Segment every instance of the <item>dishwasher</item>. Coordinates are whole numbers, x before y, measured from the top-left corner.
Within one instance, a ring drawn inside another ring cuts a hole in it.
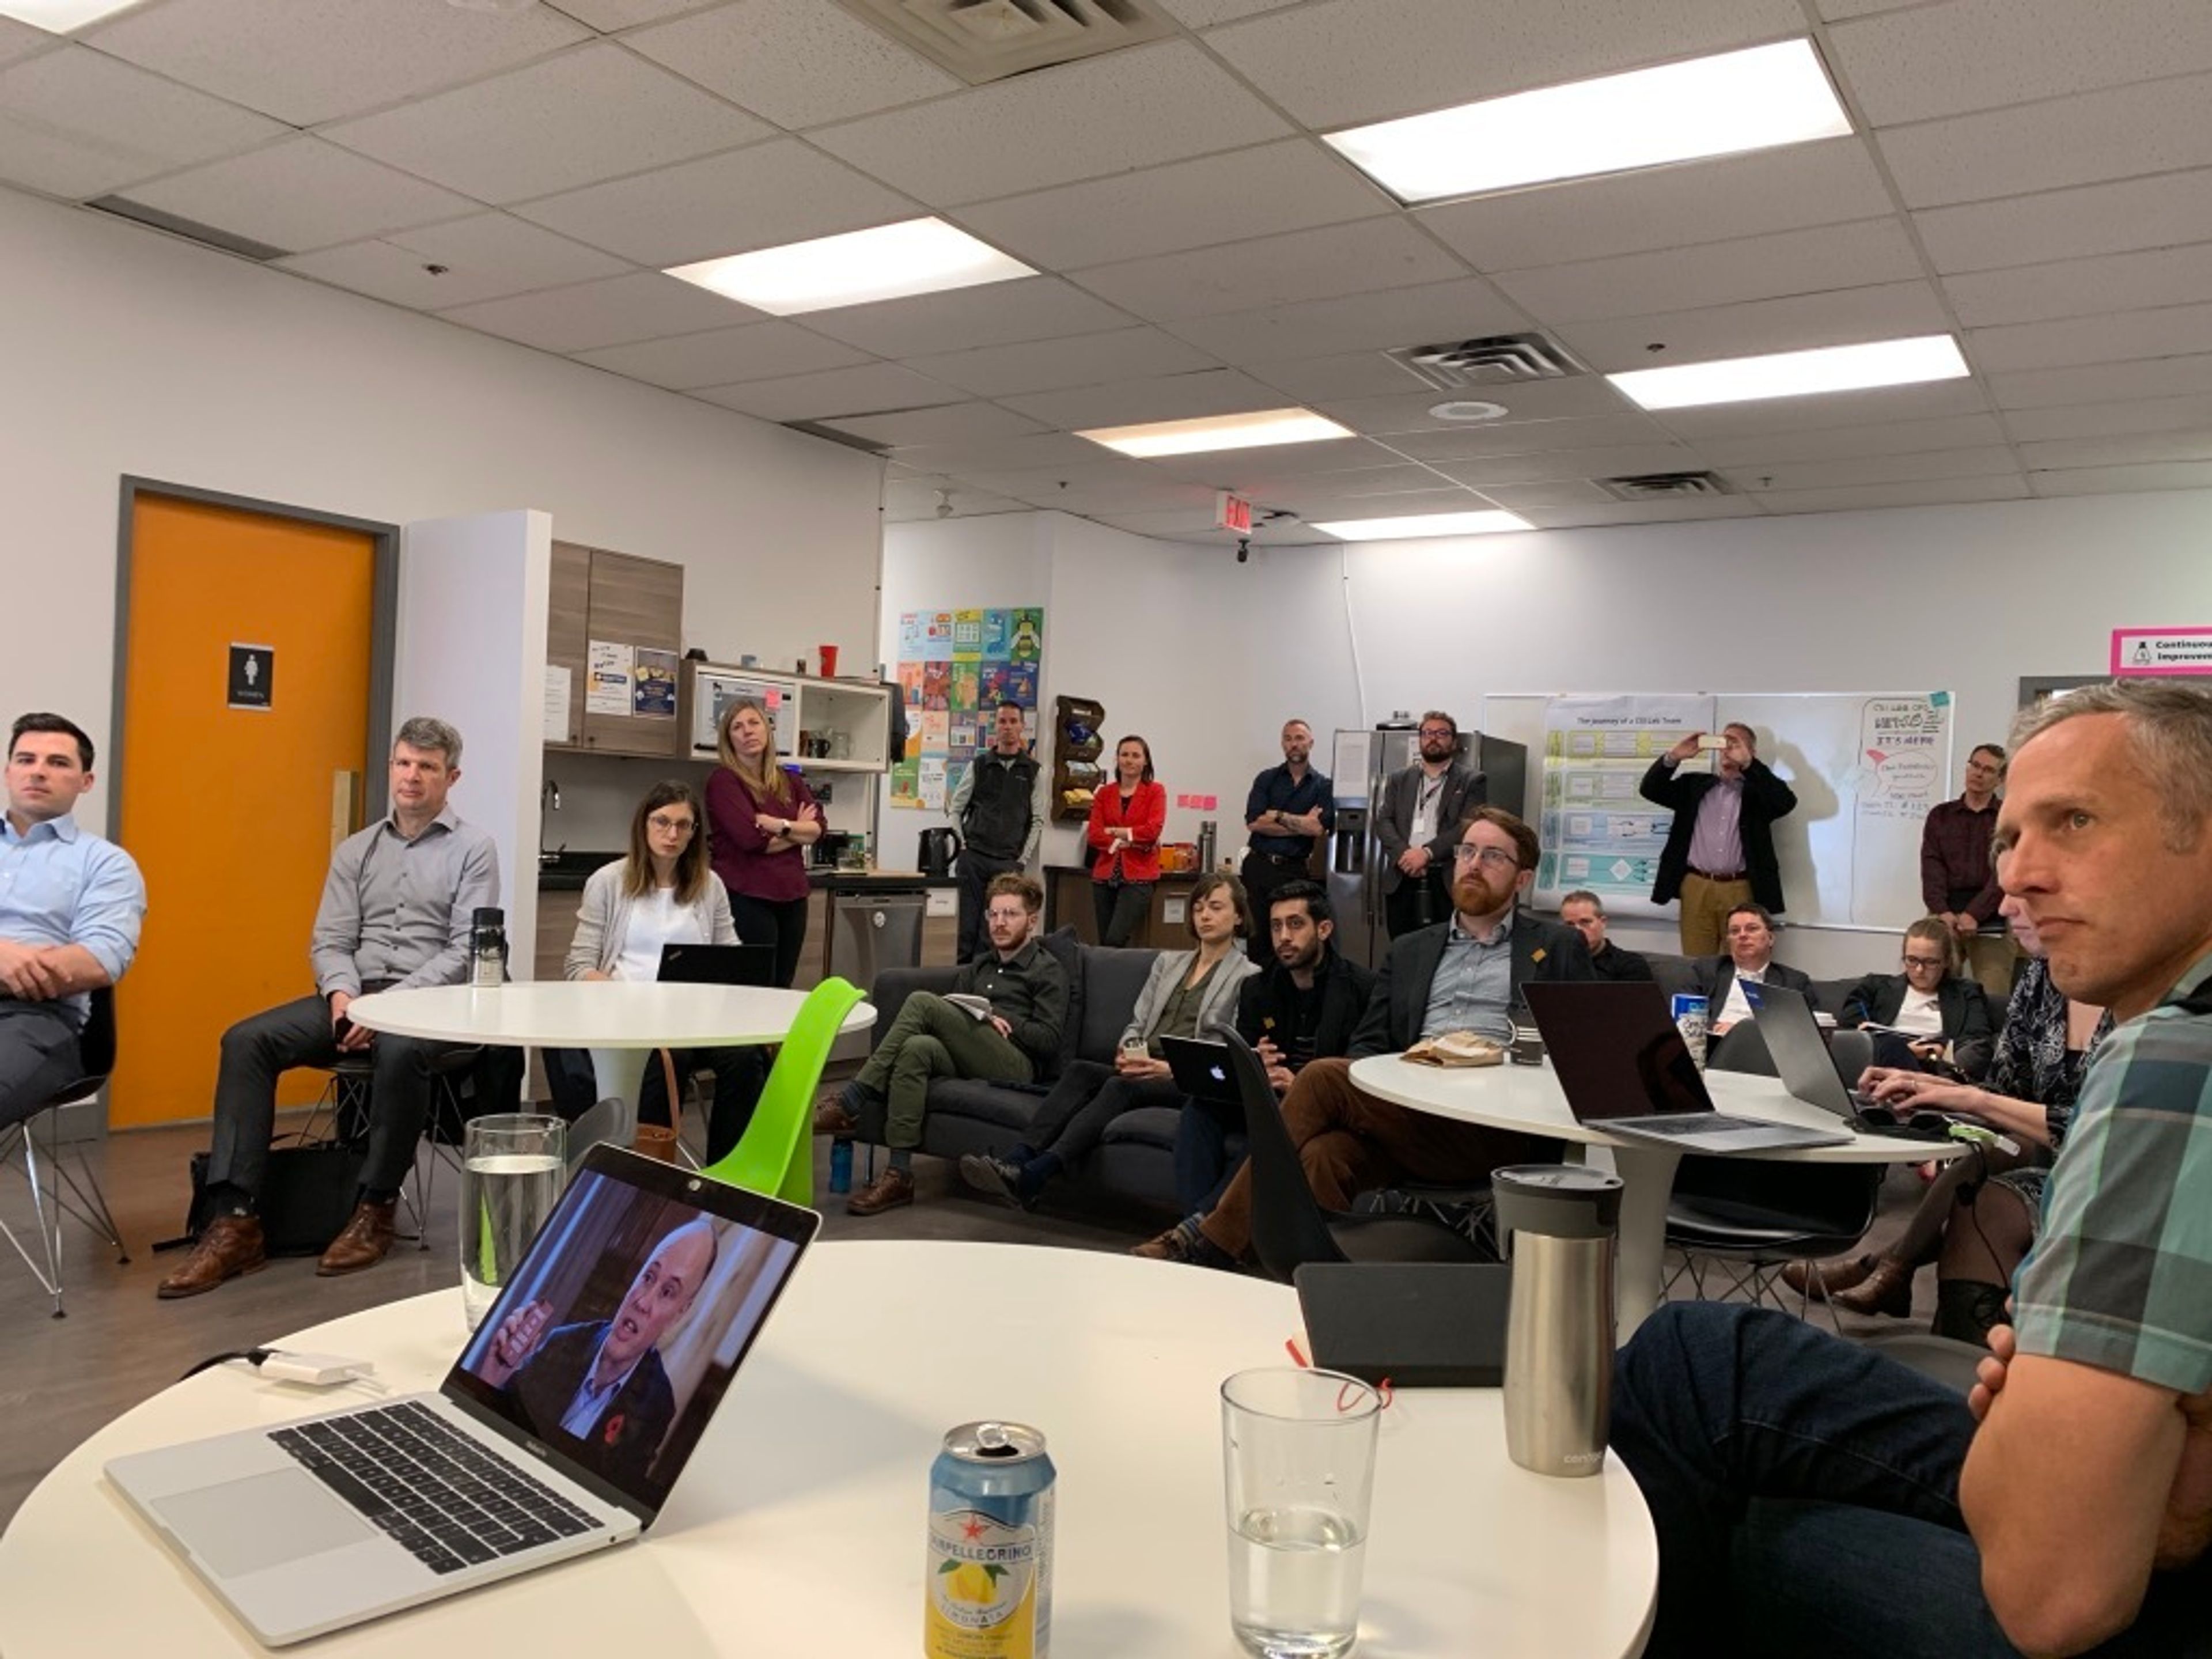
[[[918,966],[921,963],[923,920],[927,900],[927,889],[871,886],[844,889],[833,885],[829,891],[825,974],[840,976],[867,991],[872,989],[878,973],[886,968]]]

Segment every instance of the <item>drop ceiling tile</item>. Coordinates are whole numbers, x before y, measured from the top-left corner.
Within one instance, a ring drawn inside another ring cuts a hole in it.
[[[388,0],[373,6],[355,0],[167,0],[167,3],[142,7],[80,37],[98,50],[299,126],[323,123],[485,76],[591,37],[585,27],[543,5],[502,15],[453,6],[445,0]]]
[[[2031,471],[2176,462],[2212,461],[2212,422],[2191,430],[2028,442],[2020,445],[2023,460]]]
[[[1537,529],[1589,528],[1759,516],[1763,509],[1756,501],[1744,496],[1711,497],[1540,508],[1516,509]]]
[[[1644,475],[1663,472],[1703,470],[1704,464],[1695,452],[1683,446],[1659,443],[1612,448],[1547,452],[1441,463],[1437,470],[1454,480],[1478,489],[1493,485]]]
[[[1550,508],[1578,506],[1617,504],[1619,499],[1592,481],[1567,479],[1545,483],[1488,486],[1480,493],[1500,507],[1517,511],[1531,508]]]
[[[1766,430],[1698,439],[1694,445],[1709,465],[1738,471],[1760,465],[1986,447],[2006,443],[2007,434],[1994,415],[1984,412],[1924,420],[1889,422],[1869,425],[1807,430]]]
[[[1072,430],[1194,418],[1282,407],[1279,392],[1232,369],[1213,368],[1173,375],[1008,397],[1002,401],[1050,426]]]
[[[974,401],[893,413],[839,418],[827,422],[838,429],[878,444],[910,446],[991,441],[1046,431],[1046,425],[989,402]]]
[[[1889,130],[1876,137],[1906,205],[1918,209],[2016,195],[2081,184],[2212,165],[2211,76],[2191,76]]]
[[[611,43],[602,42],[377,114],[326,127],[321,136],[345,147],[489,202],[506,204],[732,149],[772,135],[775,129]]]
[[[1048,487],[1031,495],[1018,497],[1036,507],[1085,515],[1110,512],[1128,512],[1205,508],[1212,506],[1213,492],[1199,487],[1164,482],[1146,482],[1086,487],[1078,483],[1065,490]]]
[[[1464,488],[1447,486],[1431,489],[1364,496],[1333,496],[1316,494],[1310,489],[1297,490],[1255,505],[1289,508],[1309,526],[1334,521],[1405,517],[1486,510],[1493,505],[1487,497]],[[1310,533],[1306,540],[1320,540],[1321,537]]]
[[[580,362],[672,390],[688,391],[707,386],[725,386],[745,380],[788,377],[854,366],[868,361],[864,354],[777,319],[578,354]]]
[[[2187,462],[2125,466],[2111,466],[2032,473],[2029,482],[2034,495],[2045,498],[2138,491],[2198,489],[2212,488],[2212,462]]]
[[[1450,482],[1369,440],[1360,439],[1163,458],[1147,464],[1175,477],[1218,487],[1279,491],[1326,474],[1347,481],[1331,486],[1332,493],[1354,494],[1370,491],[1441,487]]]
[[[1493,424],[1635,414],[1634,408],[1601,376],[1590,375],[1508,386],[1472,387],[1455,392],[1424,391],[1387,397],[1318,399],[1310,403],[1318,411],[1361,431],[1395,443],[1398,434],[1463,432]],[[1504,407],[1506,413],[1488,422],[1471,422],[1436,416],[1433,409],[1482,401]],[[1268,378],[1256,370],[1255,378]]]
[[[696,392],[691,395],[770,421],[814,420],[955,403],[960,399],[957,392],[891,363],[870,363],[836,370],[746,382]]]
[[[1216,528],[1212,512],[1206,507],[1097,515],[1099,523],[1139,536],[1166,538],[1222,538],[1225,546],[1231,534]]]
[[[1254,376],[1286,392],[1290,399],[1319,406],[1322,400],[1333,400],[1346,406],[1370,403],[1411,407],[1412,400],[1421,399],[1423,409],[1446,395],[1426,391],[1425,383],[1377,349],[1326,356],[1258,359],[1245,365]]]
[[[480,212],[480,204],[303,134],[272,146],[173,175],[122,192],[129,200],[287,251],[305,251]]]
[[[1970,327],[2038,322],[2105,313],[2183,305],[2212,293],[2212,240],[2187,246],[1960,275],[1944,280],[1942,286],[1961,322]]]
[[[1480,270],[1550,266],[1867,219],[1890,213],[1894,205],[1863,140],[1838,138],[1733,157],[1535,187],[1420,210],[1416,216]]]
[[[10,18],[0,17],[0,64],[13,62],[55,46],[58,38],[48,32]]]
[[[1163,9],[1190,28],[1203,29],[1293,4],[1296,0],[1160,0]]]
[[[902,465],[929,471],[972,477],[1050,469],[1085,469],[1120,473],[1145,465],[1068,434],[1054,433],[984,443],[971,442],[916,447],[899,452],[895,459]]]
[[[1953,3],[1841,23],[1827,33],[1830,49],[1866,120],[1878,128],[1954,115],[2212,68],[2212,10],[2197,0],[2133,0],[2123,6],[2085,6],[2077,0],[1956,0]]]
[[[75,45],[0,70],[0,178],[49,194],[77,199],[98,196],[154,175],[248,148],[286,133],[281,124]]]
[[[722,9],[629,34],[624,45],[785,129],[795,130],[880,111],[960,90],[964,84],[837,7],[813,0],[748,0],[748,3]]]
[[[1929,479],[1955,479],[2019,472],[2021,465],[2008,447],[1992,447],[1790,462],[1763,463],[1719,469],[1739,489],[1764,492],[1887,483]]]
[[[1494,456],[1670,443],[1670,436],[1646,415],[1623,413],[1589,417],[1463,425],[1454,428],[1392,434],[1380,441],[1399,453],[1426,463],[1441,464]]]
[[[1468,279],[1177,321],[1169,331],[1239,368],[1262,361],[1420,344],[1522,331],[1528,325],[1526,318],[1480,279]]]
[[[1188,481],[1155,471],[1144,464],[1086,444],[1095,459],[1082,458],[1047,467],[1024,466],[1005,468],[985,465],[950,468],[950,473],[969,487],[1015,499],[1092,499],[1114,489],[1170,486],[1189,488]]]
[[[710,5],[722,3],[722,0],[548,0],[555,8],[602,32],[612,32],[658,21]]]
[[[1398,465],[1352,469],[1335,468],[1279,477],[1259,472],[1243,475],[1241,479],[1273,495],[1294,496],[1305,501],[1352,501],[1456,489],[1455,482],[1425,466]]]
[[[1978,477],[1929,480],[1766,492],[1752,498],[1770,513],[1785,514],[1965,504],[2028,498],[2028,483],[2016,473]]]
[[[1070,274],[1081,286],[1139,316],[1159,320],[1253,310],[1352,294],[1453,280],[1468,275],[1462,263],[1402,216],[1307,230],[1255,240],[1094,267]]]
[[[728,326],[736,319],[757,319],[757,313],[697,287],[653,272],[639,273],[465,306],[439,313],[450,321],[550,351],[568,353]]]
[[[1939,271],[1954,273],[2212,240],[2212,170],[2199,170],[1921,211],[1912,216],[1923,245]]]
[[[1948,3],[1948,0],[1814,0],[1822,19],[1833,21],[1864,16],[1877,13],[1906,9],[1911,7]]]
[[[1131,320],[1123,313],[1054,277],[1039,276],[808,313],[807,327],[884,357],[904,357],[1125,328]]]
[[[2019,410],[2007,412],[2004,423],[2017,442],[2176,431],[2212,430],[2212,392],[2193,396]]]
[[[623,262],[501,214],[487,213],[276,261],[281,268],[391,302],[423,310],[441,310],[476,301],[623,274],[629,268]],[[444,274],[432,275],[425,266],[444,265]]]
[[[1557,331],[1568,348],[1600,372],[1610,373],[1949,331],[1949,318],[1931,285],[1923,282],[1909,282],[1635,318],[1587,321]],[[1654,343],[1666,346],[1661,354],[1647,349]]]
[[[1922,273],[1921,260],[1900,219],[1893,216],[1611,258],[1494,274],[1490,280],[1539,320],[1553,325],[1917,279]]]
[[[908,359],[907,366],[981,397],[994,398],[1216,368],[1208,356],[1153,328],[1136,327],[1062,338],[936,354]]]
[[[1695,445],[1711,436],[1865,426],[1885,422],[1905,422],[1985,411],[1990,401],[1980,381],[1968,378],[1856,392],[1754,401],[1663,411],[1655,417],[1668,430]]]
[[[1990,392],[2000,407],[2008,410],[2160,398],[2212,392],[2212,353],[1992,374],[1989,378]]]
[[[1285,137],[1286,124],[1187,40],[1129,49],[1009,79],[928,105],[872,116],[814,132],[814,142],[876,178],[933,204],[952,205],[1112,174]]]
[[[1968,331],[1966,343],[1972,361],[1984,374],[2116,362],[2136,358],[2163,358],[2212,351],[2212,304],[2199,304]]]
[[[1804,16],[1796,0],[1702,0],[1694,7],[1654,6],[1639,0],[1331,0],[1225,27],[1207,35],[1207,44],[1247,79],[1308,126],[1320,128],[1380,119],[1644,66],[1650,64],[1804,33]]]
[[[520,216],[639,263],[661,267],[819,237],[919,216],[907,200],[793,138],[777,140],[545,198],[517,208]]]
[[[954,216],[974,234],[1018,256],[1052,269],[1064,270],[1166,253],[1394,212],[1392,200],[1347,164],[1310,139],[1299,138],[963,207]]]

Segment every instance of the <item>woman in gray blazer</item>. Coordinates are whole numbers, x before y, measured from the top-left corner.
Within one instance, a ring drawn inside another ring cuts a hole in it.
[[[653,980],[665,944],[739,944],[725,885],[709,867],[701,805],[689,784],[668,780],[650,789],[634,812],[627,855],[597,870],[587,881],[565,967],[569,981]],[[714,1162],[736,1145],[751,1118],[766,1075],[763,1052],[756,1047],[734,1047],[674,1051],[678,1078],[703,1068],[714,1072],[715,1097],[708,1124],[708,1162]],[[666,1125],[670,1121],[665,1082],[659,1066],[648,1064],[639,1085],[639,1122]],[[593,1050],[592,1060],[601,1096],[621,1090],[610,1081],[626,1075],[612,1051]]]
[[[1195,1037],[1234,1028],[1240,988],[1258,969],[1240,946],[1251,932],[1251,915],[1243,884],[1235,875],[1212,872],[1195,884],[1189,896],[1187,924],[1196,944],[1191,951],[1162,952],[1155,960],[1110,1066],[1079,1060],[1071,1061],[1044,1100],[1024,1141],[1000,1156],[965,1155],[959,1171],[969,1186],[1024,1208],[1032,1207],[1046,1185],[1097,1147],[1115,1119],[1126,1112],[1152,1106],[1178,1107],[1182,1100],[1160,1046],[1163,1036]]]

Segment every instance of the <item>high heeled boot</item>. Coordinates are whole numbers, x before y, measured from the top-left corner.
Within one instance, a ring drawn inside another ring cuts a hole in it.
[[[1916,1268],[1894,1258],[1883,1257],[1863,1282],[1845,1291],[1832,1291],[1827,1299],[1831,1306],[1863,1316],[1881,1315],[1901,1318],[1911,1316],[1912,1284]]]

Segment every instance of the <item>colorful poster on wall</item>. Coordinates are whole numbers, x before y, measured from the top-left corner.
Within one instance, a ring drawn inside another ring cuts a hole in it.
[[[905,612],[899,617],[896,680],[908,708],[909,735],[906,754],[891,769],[892,805],[942,810],[978,751],[990,742],[993,712],[1001,702],[1019,706],[1032,744],[1037,732],[1044,611],[1039,607],[986,607]]]

